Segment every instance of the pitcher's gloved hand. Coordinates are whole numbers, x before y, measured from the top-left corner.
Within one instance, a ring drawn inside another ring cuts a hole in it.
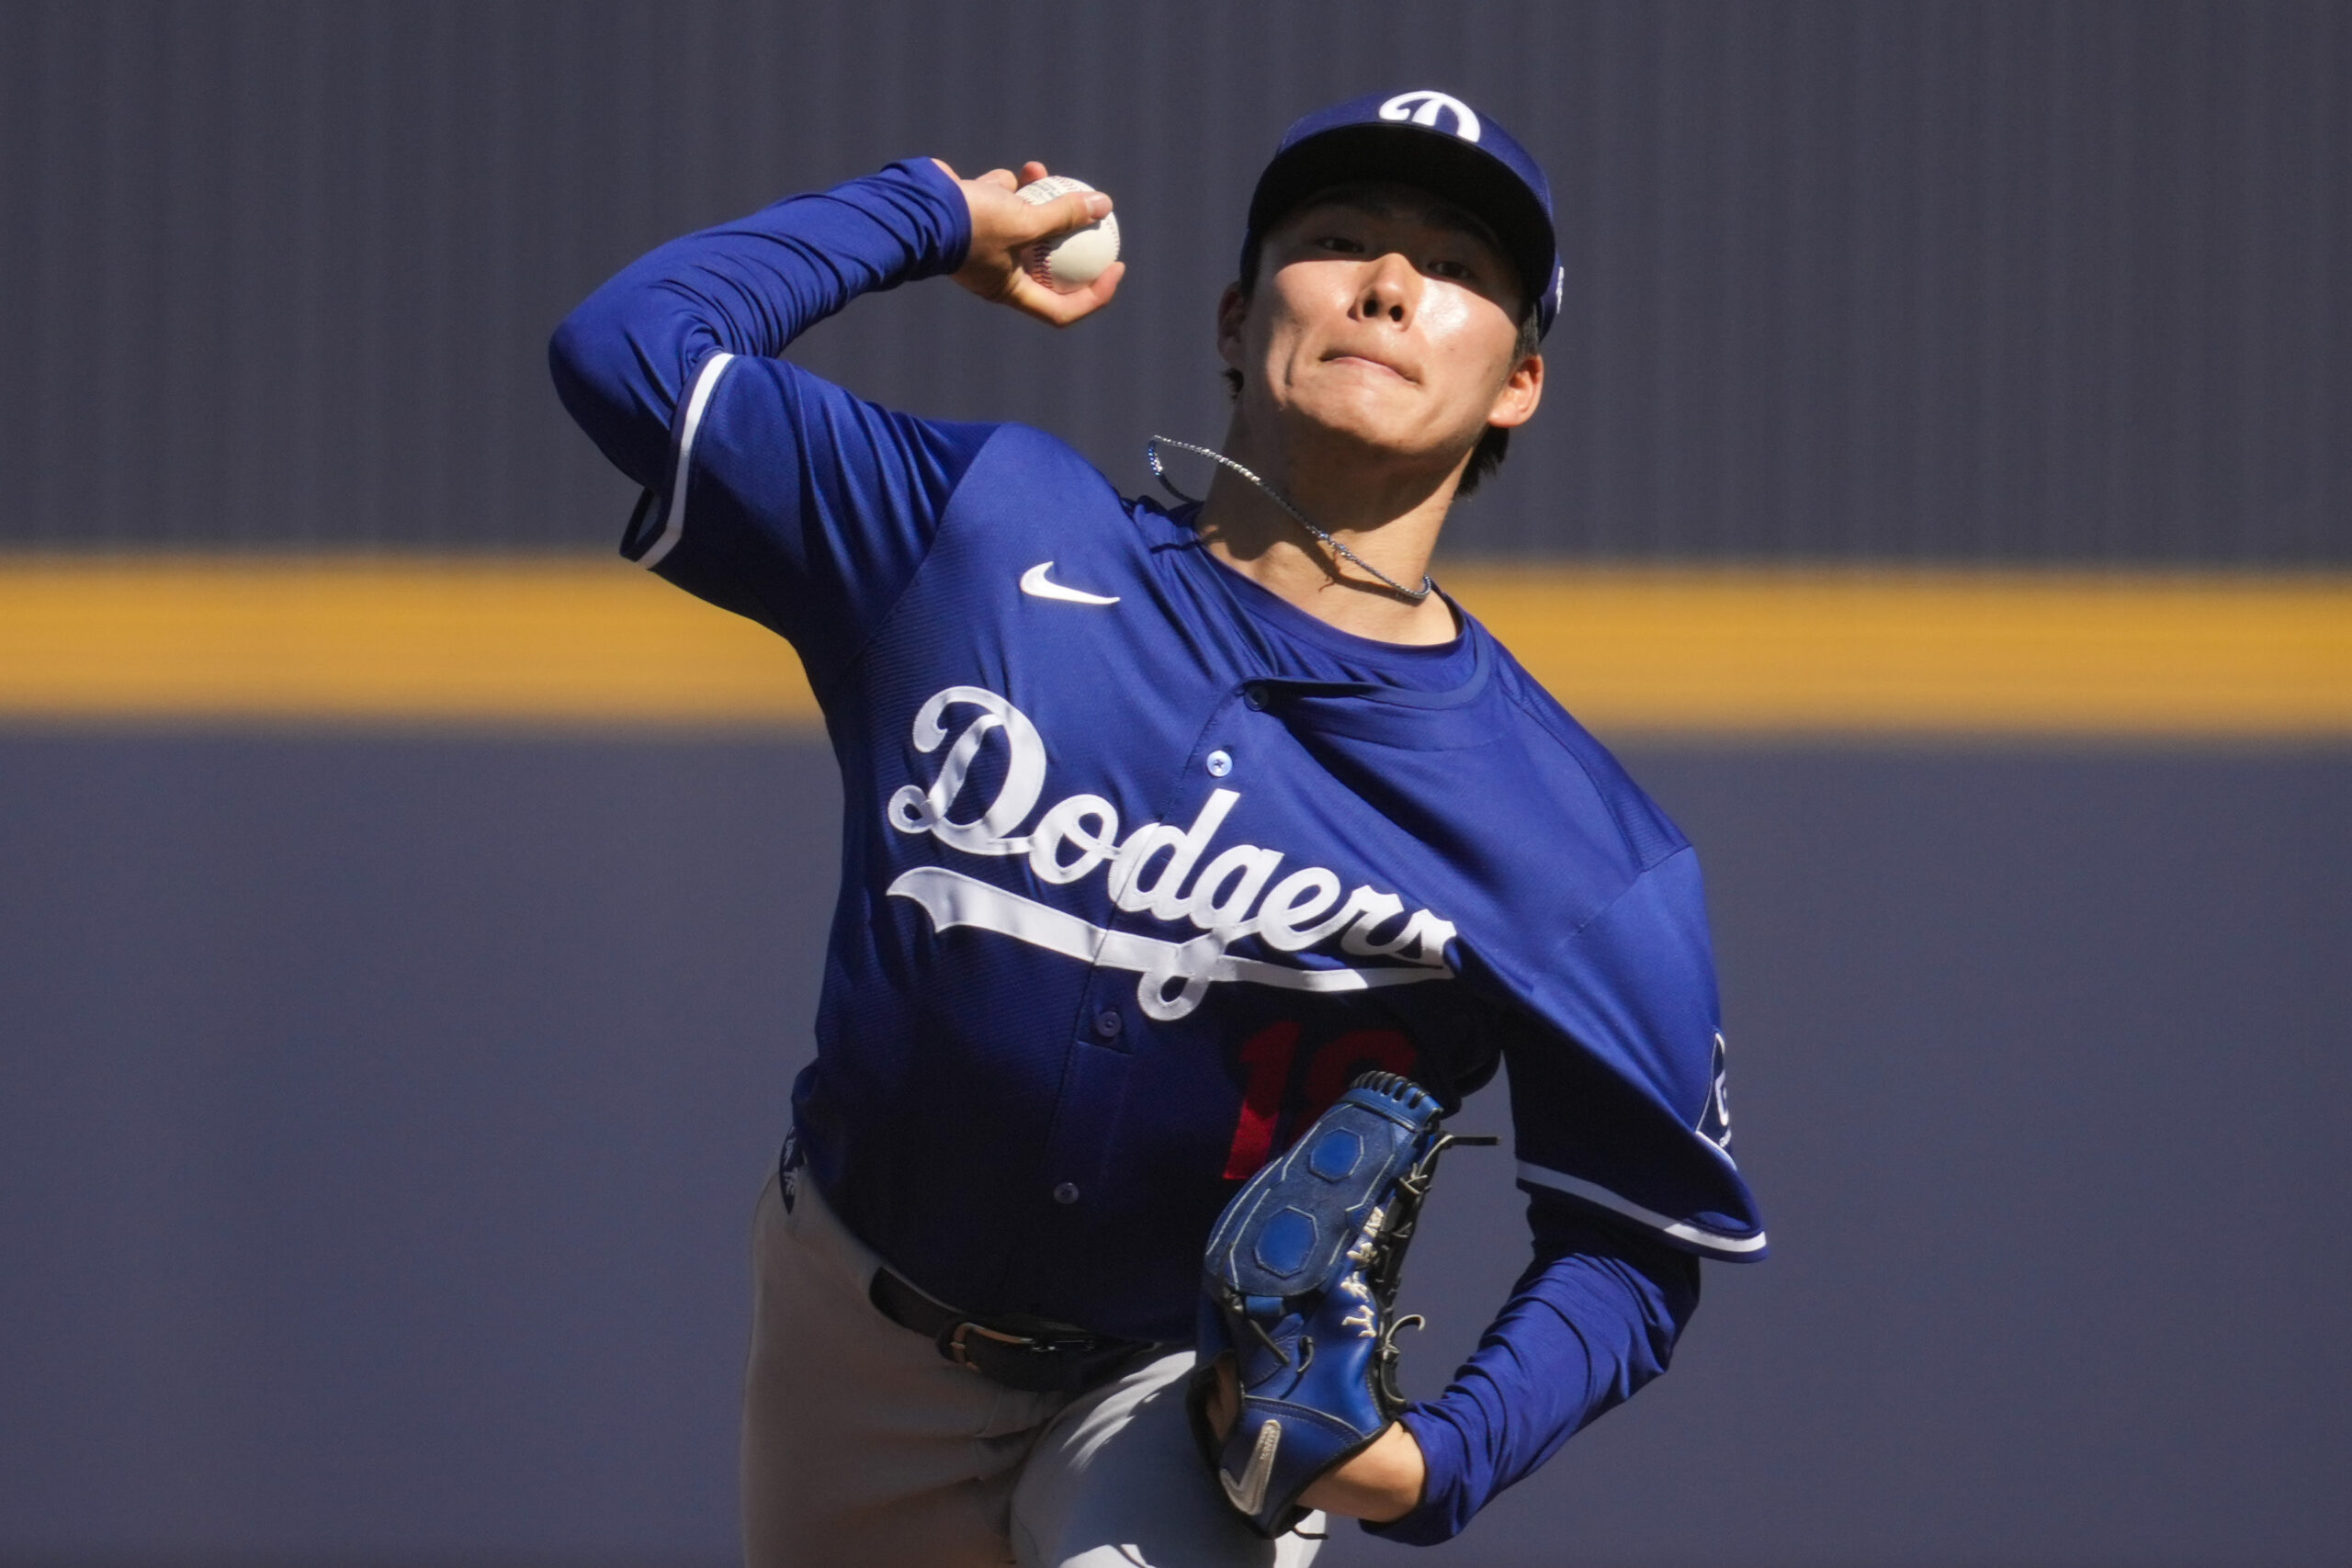
[[[1264,1536],[1284,1534],[1307,1512],[1297,1499],[1314,1481],[1371,1446],[1406,1404],[1395,1381],[1396,1331],[1421,1319],[1394,1316],[1394,1303],[1407,1248],[1440,1155],[1453,1144],[1492,1144],[1492,1137],[1460,1137],[1437,1132],[1442,1111],[1435,1098],[1400,1075],[1375,1072],[1363,1075],[1283,1156],[1253,1176],[1229,1203],[1213,1233],[1206,1254],[1197,1369],[1190,1393],[1196,1436],[1229,1501]],[[1220,1358],[1230,1358],[1240,1398],[1238,1417],[1220,1435],[1208,1415]]]

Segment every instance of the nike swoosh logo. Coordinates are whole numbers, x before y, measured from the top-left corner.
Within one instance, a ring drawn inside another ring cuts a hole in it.
[[[1281,1422],[1270,1419],[1261,1427],[1242,1480],[1238,1483],[1220,1468],[1217,1477],[1228,1499],[1238,1510],[1247,1515],[1255,1516],[1261,1511],[1271,1477],[1282,1431]]]
[[[1019,588],[1026,594],[1041,598],[1097,606],[1112,605],[1120,602],[1118,596],[1102,596],[1052,582],[1047,575],[1055,562],[1047,559],[1030,568],[1020,579]]]

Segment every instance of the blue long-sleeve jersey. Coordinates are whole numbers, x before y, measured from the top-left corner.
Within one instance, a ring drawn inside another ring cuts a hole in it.
[[[1716,998],[1695,854],[1670,821],[1466,612],[1452,645],[1410,649],[1348,636],[1217,563],[1179,513],[1125,498],[1068,446],[1024,426],[934,423],[868,404],[777,357],[797,333],[862,294],[954,270],[970,240],[961,192],[919,160],[663,246],[618,275],[561,325],[550,355],[562,400],[610,459],[646,489],[622,551],[668,581],[789,638],[807,667],[842,768],[843,870],[812,1065],[795,1088],[795,1132],[826,1195],[862,1237],[923,1289],[974,1314],[1025,1312],[1138,1340],[1190,1337],[1203,1239],[1230,1192],[1367,1066],[1408,1072],[1453,1107],[1508,1062],[1520,1180],[1529,1193],[1533,1259],[1481,1346],[1442,1396],[1405,1413],[1430,1468],[1423,1504],[1384,1534],[1442,1540],[1578,1428],[1661,1371],[1698,1298],[1697,1257],[1761,1257],[1762,1223],[1731,1157]]]

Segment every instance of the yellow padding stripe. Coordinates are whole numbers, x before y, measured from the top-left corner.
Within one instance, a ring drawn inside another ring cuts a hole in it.
[[[0,558],[0,712],[62,717],[257,720],[545,722],[558,724],[802,724],[817,712],[791,647],[751,623],[704,605],[613,556],[578,557]]]
[[[1553,567],[1452,570],[1442,579],[1569,707],[1603,733],[2352,738],[2352,577]],[[795,727],[815,723],[816,712],[793,652],[777,638],[608,558],[92,558],[0,557],[0,716],[39,719]]]
[[[1458,597],[1491,626],[1548,687],[1597,728],[1712,733],[2069,734],[2125,737],[2352,737],[2352,575],[2273,576],[1759,569],[1462,574]]]

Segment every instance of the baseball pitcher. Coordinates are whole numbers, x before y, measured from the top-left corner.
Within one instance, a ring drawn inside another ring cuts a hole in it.
[[[1152,440],[1171,499],[1130,498],[1054,436],[1013,424],[939,423],[867,403],[781,357],[798,333],[862,296],[938,276],[1057,325],[1109,305],[1122,273],[1101,239],[1112,199],[1031,164],[971,178],[917,159],[662,246],[600,288],[557,332],[550,357],[565,407],[644,492],[621,546],[629,560],[789,640],[820,704],[844,787],[842,874],[811,1066],[795,1086],[793,1126],[754,1218],[755,1308],[741,1430],[746,1554],[753,1568],[1305,1564],[1337,1515],[1400,1542],[1444,1541],[1579,1428],[1661,1371],[1699,1297],[1699,1260],[1761,1258],[1762,1221],[1731,1156],[1717,1000],[1696,856],[1676,827],[1426,569],[1451,505],[1492,471],[1542,399],[1541,343],[1563,299],[1548,186],[1535,161],[1492,118],[1447,93],[1413,90],[1338,104],[1294,125],[1259,180],[1215,333],[1235,396],[1222,440]],[[1532,1255],[1476,1351],[1438,1399],[1408,1403],[1396,1388],[1395,1283],[1455,1111],[1503,1066]]]

